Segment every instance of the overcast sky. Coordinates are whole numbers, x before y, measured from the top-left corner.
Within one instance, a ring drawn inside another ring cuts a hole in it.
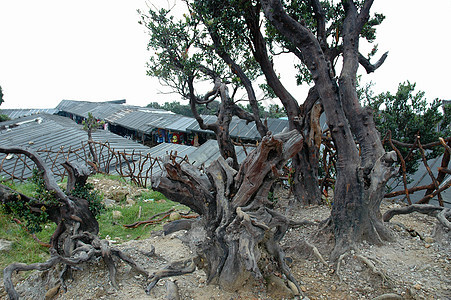
[[[59,0],[0,0],[0,84],[3,90],[5,102],[0,108],[53,108],[63,99],[98,101],[126,99],[128,104],[146,106],[150,101],[162,102],[181,99],[176,95],[159,94],[160,91],[168,91],[155,79],[146,76],[145,64],[149,56],[146,47],[148,39],[143,27],[137,23],[139,19],[136,9],[145,9],[145,0],[81,0],[77,1]],[[449,14],[451,10],[451,0],[375,0],[372,11],[384,13],[387,18],[378,29],[378,40],[380,54],[389,50],[389,55],[384,65],[373,74],[364,76],[364,80],[376,82],[376,92],[389,90],[395,92],[399,82],[407,80],[417,83],[418,88],[425,91],[427,98],[451,99],[451,62],[449,55],[451,48]],[[305,89],[301,88],[293,92],[302,100]],[[295,79],[289,79],[292,85]]]

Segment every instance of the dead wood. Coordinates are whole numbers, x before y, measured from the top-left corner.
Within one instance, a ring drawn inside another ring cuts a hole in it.
[[[417,212],[431,216],[435,217],[443,226],[451,230],[451,222],[447,219],[451,219],[451,209],[427,204],[415,204],[407,206],[398,208],[391,209],[385,212],[382,219],[386,222],[390,221],[395,215],[408,214],[415,212]]]
[[[19,299],[19,295],[15,290],[12,281],[12,274],[19,271],[38,270],[47,270],[59,263],[64,265],[63,270],[60,274],[60,283],[62,288],[66,290],[65,279],[71,269],[82,263],[102,258],[107,266],[109,271],[110,280],[113,286],[119,288],[116,279],[116,268],[113,256],[123,260],[139,273],[149,275],[130,258],[120,251],[109,246],[108,241],[99,239],[97,235],[99,231],[98,223],[91,211],[87,200],[67,195],[60,189],[55,180],[51,171],[40,157],[35,152],[20,148],[14,148],[0,147],[0,153],[7,153],[24,154],[36,164],[37,169],[41,171],[47,190],[52,192],[57,201],[50,201],[46,203],[21,194],[5,186],[0,185],[0,201],[4,202],[9,201],[23,201],[29,206],[32,213],[40,214],[43,206],[48,214],[50,220],[56,223],[57,227],[50,240],[50,259],[43,263],[36,263],[28,265],[20,263],[14,263],[4,268],[4,285],[10,299]],[[70,190],[77,184],[84,184],[91,171],[87,167],[77,164],[65,163],[65,167],[70,174],[68,184]]]
[[[221,157],[213,163],[203,172],[186,163],[178,163],[168,158],[164,165],[165,172],[153,181],[153,189],[161,192],[170,199],[186,205],[199,214],[199,218],[170,225],[164,231],[172,232],[181,228],[190,228],[186,240],[195,255],[194,264],[206,272],[208,283],[215,283],[227,290],[242,288],[244,284],[261,284],[262,280],[274,270],[285,275],[286,283],[297,295],[300,291],[299,287],[284,259],[285,255],[278,244],[289,227],[297,224],[271,209],[272,203],[267,199],[270,188],[285,161],[294,155],[302,147],[303,141],[302,136],[295,131],[272,136],[266,136],[259,145],[245,160],[238,171],[231,167],[230,162]],[[176,274],[182,270],[186,272],[191,270],[191,264],[186,262],[177,268],[172,266],[162,273],[156,273],[148,289],[149,291],[163,275]]]
[[[150,292],[153,289],[160,279],[168,277],[177,276],[194,272],[196,268],[196,265],[193,258],[181,261],[174,262],[168,265],[162,269],[150,275],[150,282],[145,291],[148,295]]]

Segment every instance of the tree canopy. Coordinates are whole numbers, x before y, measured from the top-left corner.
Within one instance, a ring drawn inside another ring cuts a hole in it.
[[[451,128],[446,125],[451,123],[450,107],[442,105],[442,101],[435,98],[432,102],[427,100],[423,91],[416,91],[416,84],[408,81],[399,84],[396,93],[392,93],[388,91],[375,95],[371,90],[371,85],[364,88],[361,93],[364,103],[369,106],[374,110],[374,119],[377,127],[383,138],[386,134],[390,134],[392,138],[400,142],[413,145],[418,137],[422,144],[437,142],[439,137],[447,137],[451,135]],[[417,170],[420,157],[419,153],[413,153],[406,162],[407,173],[413,174]],[[427,152],[427,158],[433,158],[444,153],[437,148],[436,150]],[[408,147],[400,147],[399,148],[404,158],[412,150]]]

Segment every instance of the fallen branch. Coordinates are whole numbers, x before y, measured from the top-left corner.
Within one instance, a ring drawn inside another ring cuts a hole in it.
[[[160,222],[166,218],[169,217],[170,213],[174,211],[175,209],[173,208],[165,212],[158,213],[152,216],[147,220],[143,221],[138,221],[134,223],[130,224],[123,225],[124,227],[129,228],[136,228],[141,225],[146,224],[152,224]],[[164,216],[163,217],[156,220],[152,220],[155,218],[160,216]]]
[[[138,221],[134,223],[126,225],[123,225],[124,227],[129,228],[136,228],[141,225],[147,226],[152,224],[156,224],[161,222],[171,216],[171,213],[175,211],[173,208],[169,210],[168,211],[156,214],[150,217],[148,220],[144,221]],[[193,219],[198,217],[198,215],[187,215],[179,214],[181,219]],[[162,217],[158,219],[153,219],[159,216],[163,216]]]

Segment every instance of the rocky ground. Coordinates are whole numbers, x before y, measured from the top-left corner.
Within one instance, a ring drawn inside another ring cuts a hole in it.
[[[329,264],[327,259],[333,244],[322,235],[317,235],[317,226],[307,226],[290,229],[283,241],[283,246],[289,259],[291,269],[305,295],[310,299],[451,299],[451,242],[449,233],[435,232],[436,222],[434,218],[414,213],[409,215],[395,216],[389,224],[395,238],[393,242],[380,246],[374,246],[363,243],[356,249],[343,256],[338,268]],[[46,299],[117,299],[121,300],[140,299],[168,299],[166,289],[175,283],[178,287],[181,299],[283,299],[293,299],[279,282],[277,274],[269,282],[269,290],[243,290],[232,292],[226,292],[212,285],[206,285],[205,273],[198,269],[194,273],[161,280],[149,295],[144,292],[147,280],[122,262],[118,264],[118,281],[121,289],[115,290],[109,282],[107,271],[102,261],[87,264],[81,269],[73,272],[73,280],[69,281],[67,292],[63,293],[55,283],[58,272],[35,272],[26,279],[21,279],[20,274],[16,278],[16,287],[24,299],[43,299],[47,293]],[[166,236],[159,232],[155,232],[150,239],[130,241],[117,246],[150,272],[158,270],[169,262],[190,258],[191,252],[181,241],[185,233],[179,232]],[[319,206],[304,208],[292,204],[288,213],[292,219],[318,221],[327,218],[330,212],[328,206]],[[285,211],[288,201],[285,190],[281,190],[277,197],[279,210]],[[400,205],[392,202],[384,202],[382,209],[384,210]],[[6,298],[4,291],[0,289],[0,297]],[[322,262],[318,253],[324,258]]]

